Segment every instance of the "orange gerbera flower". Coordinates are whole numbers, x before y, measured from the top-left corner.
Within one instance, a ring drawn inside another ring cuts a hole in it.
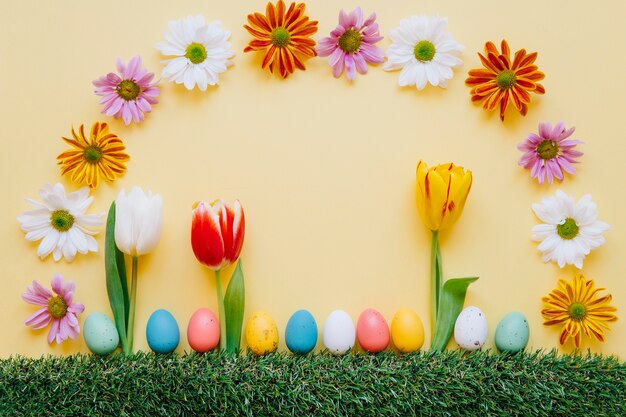
[[[502,40],[501,45],[502,52],[500,53],[495,45],[490,41],[485,44],[485,55],[478,53],[481,61],[485,68],[469,70],[469,76],[466,80],[466,85],[471,87],[471,101],[478,102],[485,100],[483,108],[491,111],[500,105],[500,118],[503,122],[506,109],[511,100],[523,116],[527,115],[528,105],[531,100],[529,93],[545,94],[545,88],[537,82],[545,78],[544,73],[538,71],[538,67],[533,64],[537,57],[537,52],[527,54],[525,49],[518,50],[511,63],[509,46],[506,40]]]
[[[112,181],[123,174],[126,170],[124,163],[129,160],[129,155],[123,152],[125,147],[121,139],[116,135],[108,132],[108,124],[97,122],[92,125],[89,141],[85,136],[83,124],[79,127],[78,135],[72,127],[72,139],[63,137],[64,141],[75,148],[62,153],[57,157],[58,163],[62,168],[62,176],[72,171],[71,180],[79,184],[86,183],[91,188],[96,188],[99,183],[99,179],[101,175],[108,181]]]
[[[594,288],[593,280],[587,280],[580,274],[576,274],[571,283],[559,279],[559,288],[555,289],[547,296],[542,298],[545,307],[541,312],[545,320],[544,325],[550,325],[563,324],[560,340],[562,346],[571,336],[577,349],[579,347],[583,333],[589,337],[594,337],[600,341],[604,341],[604,328],[609,329],[608,323],[617,321],[617,316],[613,313],[618,310],[609,304],[613,297],[609,294],[597,299],[597,294],[605,288]]]
[[[279,0],[275,7],[271,2],[266,5],[266,15],[259,13],[250,14],[247,18],[249,25],[243,25],[255,39],[250,41],[244,52],[255,51],[266,51],[262,64],[262,68],[269,68],[270,72],[277,70],[282,78],[286,78],[289,74],[294,72],[294,67],[305,71],[305,67],[298,54],[311,57],[317,56],[315,48],[316,42],[309,36],[317,32],[317,21],[309,21],[309,17],[304,15],[305,3],[292,3],[287,11],[283,0]]]

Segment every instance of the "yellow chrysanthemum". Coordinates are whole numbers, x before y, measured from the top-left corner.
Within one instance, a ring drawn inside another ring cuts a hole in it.
[[[129,160],[129,155],[123,152],[125,147],[121,139],[116,135],[108,131],[108,125],[105,123],[95,122],[91,129],[89,140],[85,136],[83,124],[79,127],[78,135],[72,127],[72,139],[63,137],[64,141],[75,148],[62,153],[57,158],[62,168],[61,174],[71,173],[71,180],[79,184],[85,183],[91,188],[96,188],[99,183],[100,175],[110,182],[123,175],[126,170],[125,162]]]
[[[597,294],[605,288],[594,288],[594,280],[586,280],[582,274],[576,274],[571,282],[559,279],[559,287],[555,289],[547,296],[542,298],[545,307],[541,312],[545,320],[544,325],[552,325],[563,324],[560,340],[562,346],[570,337],[574,339],[575,347],[579,347],[583,333],[589,337],[593,337],[600,341],[604,342],[604,329],[609,329],[608,323],[617,321],[617,316],[613,313],[618,310],[609,304],[613,297],[609,294],[597,299]]]

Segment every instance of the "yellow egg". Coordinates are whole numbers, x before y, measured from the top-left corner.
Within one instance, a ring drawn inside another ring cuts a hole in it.
[[[254,354],[259,355],[270,353],[276,350],[278,345],[278,330],[274,321],[266,311],[257,311],[250,317],[247,323],[245,333],[245,337],[248,347]]]
[[[406,308],[402,308],[397,311],[392,320],[391,327],[391,336],[393,343],[400,352],[405,353],[417,351],[421,348],[424,342],[424,331],[422,322],[417,313],[410,309]]]

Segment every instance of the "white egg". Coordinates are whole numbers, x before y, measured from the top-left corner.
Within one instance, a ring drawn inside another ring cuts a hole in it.
[[[456,321],[454,331],[454,337],[457,344],[462,348],[469,351],[480,349],[485,344],[488,334],[488,324],[484,313],[477,307],[469,306],[460,313]]]
[[[355,343],[356,333],[354,323],[352,319],[345,311],[339,310],[335,310],[329,314],[325,322],[323,330],[323,342],[326,348],[332,353],[337,355],[341,355],[351,350]]]

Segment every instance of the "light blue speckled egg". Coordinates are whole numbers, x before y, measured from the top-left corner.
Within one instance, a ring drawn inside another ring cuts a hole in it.
[[[510,312],[502,318],[496,329],[495,336],[495,344],[499,351],[504,352],[510,352],[514,353],[524,350],[529,340],[529,326],[526,318],[521,312]]]
[[[314,317],[308,310],[297,310],[290,318],[287,324],[285,332],[285,341],[288,348],[291,352],[298,354],[305,354],[313,350],[317,342],[318,334],[318,328]]]
[[[146,328],[146,339],[151,349],[156,353],[170,353],[174,351],[178,345],[180,338],[180,333],[178,325],[174,317],[167,310],[159,309],[152,313],[148,321]]]
[[[102,313],[98,312],[94,312],[88,316],[83,325],[83,336],[86,343],[91,352],[98,355],[106,355],[112,353],[117,347],[119,343],[119,336],[114,323],[109,317]]]

